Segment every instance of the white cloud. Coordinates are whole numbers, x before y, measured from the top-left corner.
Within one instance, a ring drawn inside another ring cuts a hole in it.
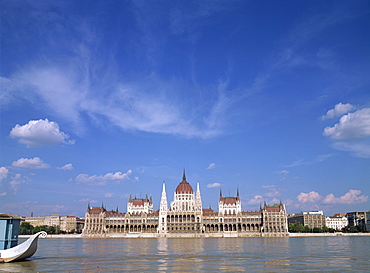
[[[207,188],[212,188],[219,187],[222,185],[220,183],[214,182],[216,183],[209,184],[208,183]]]
[[[207,166],[207,170],[212,169],[213,169],[217,166],[216,165],[215,163],[210,163],[208,167]]]
[[[256,195],[253,197],[254,198],[250,200],[246,203],[248,204],[255,205],[263,203],[264,200],[263,199],[262,195]]]
[[[19,187],[19,185],[28,181],[29,179],[26,177],[22,177],[22,175],[20,174],[16,174],[9,183],[10,187],[14,194],[18,193],[20,185]]]
[[[355,112],[345,115],[340,118],[339,122],[332,127],[326,127],[324,130],[323,135],[326,136],[335,141],[344,141],[342,142],[356,141],[364,139],[370,137],[370,108],[364,108]]]
[[[327,115],[321,116],[322,120],[331,119],[335,117],[338,117],[349,112],[350,111],[354,108],[351,104],[347,103],[348,104],[337,103],[339,104],[335,105],[334,109],[329,110],[326,114]]]
[[[7,194],[7,192],[2,192],[1,194],[0,192],[0,196],[6,196]]]
[[[363,108],[355,112],[344,115],[340,118],[339,122],[332,127],[326,127],[324,130],[323,135],[328,137],[335,142],[333,142],[333,147],[338,150],[346,151],[350,152],[353,156],[363,158],[370,158],[370,108]]]
[[[35,157],[30,159],[26,158],[21,158],[16,161],[15,160],[12,164],[13,167],[23,169],[45,169],[50,167],[49,165],[45,163],[38,157]]]
[[[0,167],[0,183],[3,179],[7,178],[9,172],[8,168],[4,167]]]
[[[325,204],[353,204],[364,203],[368,201],[369,197],[364,195],[360,195],[362,191],[358,190],[348,190],[350,191],[340,197],[335,197],[332,193],[327,195],[323,200],[322,202]]]
[[[298,202],[303,203],[314,203],[322,199],[322,196],[318,193],[314,191],[312,191],[308,193],[304,193],[302,192],[297,196]]]
[[[113,195],[113,193],[106,193],[105,192],[104,197],[111,198]]]
[[[67,164],[61,167],[58,167],[58,169],[63,170],[73,170],[74,169],[72,164],[70,163],[68,164]]]
[[[59,126],[56,122],[49,121],[48,119],[43,120],[41,119],[39,120],[31,120],[26,124],[21,126],[17,124],[10,132],[10,136],[13,138],[19,138],[19,142],[26,145],[27,147],[42,146],[49,146],[56,145],[60,143],[65,144],[72,144],[75,142],[72,140],[68,140],[69,136],[63,132],[60,131]]]
[[[125,173],[120,172],[112,173],[108,173],[103,176],[104,175],[98,175],[100,176],[95,175],[89,176],[86,174],[80,174],[76,177],[76,181],[79,183],[90,185],[94,185],[101,186],[105,185],[110,181],[114,181],[129,180],[129,176],[132,172],[132,170],[129,170]]]

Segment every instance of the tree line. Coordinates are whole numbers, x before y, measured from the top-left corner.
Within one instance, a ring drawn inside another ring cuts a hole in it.
[[[365,226],[347,226],[340,230],[338,230],[324,226],[321,228],[316,227],[312,229],[310,227],[302,225],[301,223],[290,223],[288,226],[288,231],[291,233],[332,233],[336,232],[351,233],[368,232],[367,231]]]
[[[34,226],[27,222],[23,222],[20,224],[19,235],[32,235],[38,232],[43,231],[47,232],[49,234],[64,234],[67,232],[60,230],[59,226],[50,226],[44,225],[38,226]]]

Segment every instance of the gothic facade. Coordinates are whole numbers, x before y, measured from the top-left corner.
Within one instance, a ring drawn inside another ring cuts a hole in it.
[[[163,183],[159,210],[153,211],[152,197],[142,199],[130,197],[127,206],[127,213],[121,213],[117,211],[107,211],[104,206],[92,208],[89,204],[85,217],[85,225],[82,236],[100,237],[104,236],[111,237],[237,237],[260,236],[288,236],[287,216],[285,207],[282,203],[269,206],[265,203],[261,206],[259,211],[242,212],[239,190],[235,197],[223,197],[221,190],[218,205],[218,212],[211,209],[203,209],[200,190],[197,182],[195,195],[192,186],[187,182],[184,170],[183,178],[175,190],[173,200],[168,208],[166,189]]]

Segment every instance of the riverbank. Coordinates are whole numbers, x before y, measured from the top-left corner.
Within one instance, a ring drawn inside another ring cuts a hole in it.
[[[343,233],[337,232],[339,233],[289,233],[289,237],[325,237],[346,236],[370,236],[370,233]],[[129,234],[132,236],[119,236],[95,237],[82,237],[82,234],[48,234],[46,238],[61,239],[69,239],[90,238],[102,238],[100,239],[107,238],[144,238],[137,236],[140,234]],[[33,235],[19,235],[18,238],[28,238],[32,236]],[[156,234],[152,234],[152,236],[145,236],[145,238],[156,238],[160,236],[155,236],[158,234]],[[215,238],[216,236],[207,236],[203,237],[203,236],[200,238]],[[261,237],[259,236],[250,236],[253,237]],[[224,236],[217,236],[219,237],[226,237]],[[183,239],[186,236],[182,236]],[[167,237],[165,238],[169,238],[171,237]],[[177,238],[179,237],[175,237],[173,238]],[[196,237],[191,237],[194,238]],[[278,237],[273,237],[276,238]]]
[[[327,237],[344,236],[370,236],[370,233],[346,233],[339,232],[335,233],[289,233],[289,237]]]
[[[82,238],[82,234],[48,234],[46,238],[59,238],[63,239],[64,238],[71,239],[78,238]],[[19,235],[18,237],[19,239],[24,238],[29,238],[33,235]]]

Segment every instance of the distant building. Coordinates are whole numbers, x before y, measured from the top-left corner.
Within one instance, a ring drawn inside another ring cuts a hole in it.
[[[329,229],[330,228],[338,230],[343,230],[341,229],[348,226],[348,221],[347,217],[343,216],[342,217],[338,216],[328,216],[330,217],[326,217],[326,225]]]
[[[89,204],[85,217],[85,226],[83,230],[83,236],[93,236],[152,237],[235,237],[258,236],[288,236],[287,219],[285,205],[281,203],[271,206],[264,204],[259,211],[251,212],[242,212],[239,191],[237,190],[236,197],[223,197],[221,190],[218,205],[218,212],[211,209],[203,209],[200,191],[198,182],[195,194],[192,187],[186,180],[185,170],[182,180],[178,185],[174,193],[174,199],[168,208],[168,205],[165,184],[163,183],[159,210],[153,212],[153,207],[152,198],[139,199],[130,197],[128,201],[126,213],[121,213],[116,210],[107,211],[104,206],[91,208]]]
[[[288,218],[288,222],[289,224],[294,223],[300,223],[305,226],[307,226],[311,229],[316,228],[323,228],[326,224],[326,218],[322,211],[302,211],[302,212],[294,214],[289,215]]]
[[[348,225],[351,226],[358,226],[368,230],[367,227],[369,216],[369,212],[348,212],[346,215],[348,219]]]
[[[30,223],[31,225],[35,227],[36,226],[40,226],[45,225],[44,222],[44,218],[46,217],[36,217],[30,216],[32,217],[25,217],[22,219],[26,222]]]
[[[51,214],[53,215],[48,215],[44,217],[24,217],[23,219],[24,221],[29,223],[33,226],[44,226],[42,225],[50,226],[59,227],[60,230],[69,233],[73,232],[77,233],[81,233],[83,229],[84,223],[84,219],[74,216],[63,216],[56,214]]]

